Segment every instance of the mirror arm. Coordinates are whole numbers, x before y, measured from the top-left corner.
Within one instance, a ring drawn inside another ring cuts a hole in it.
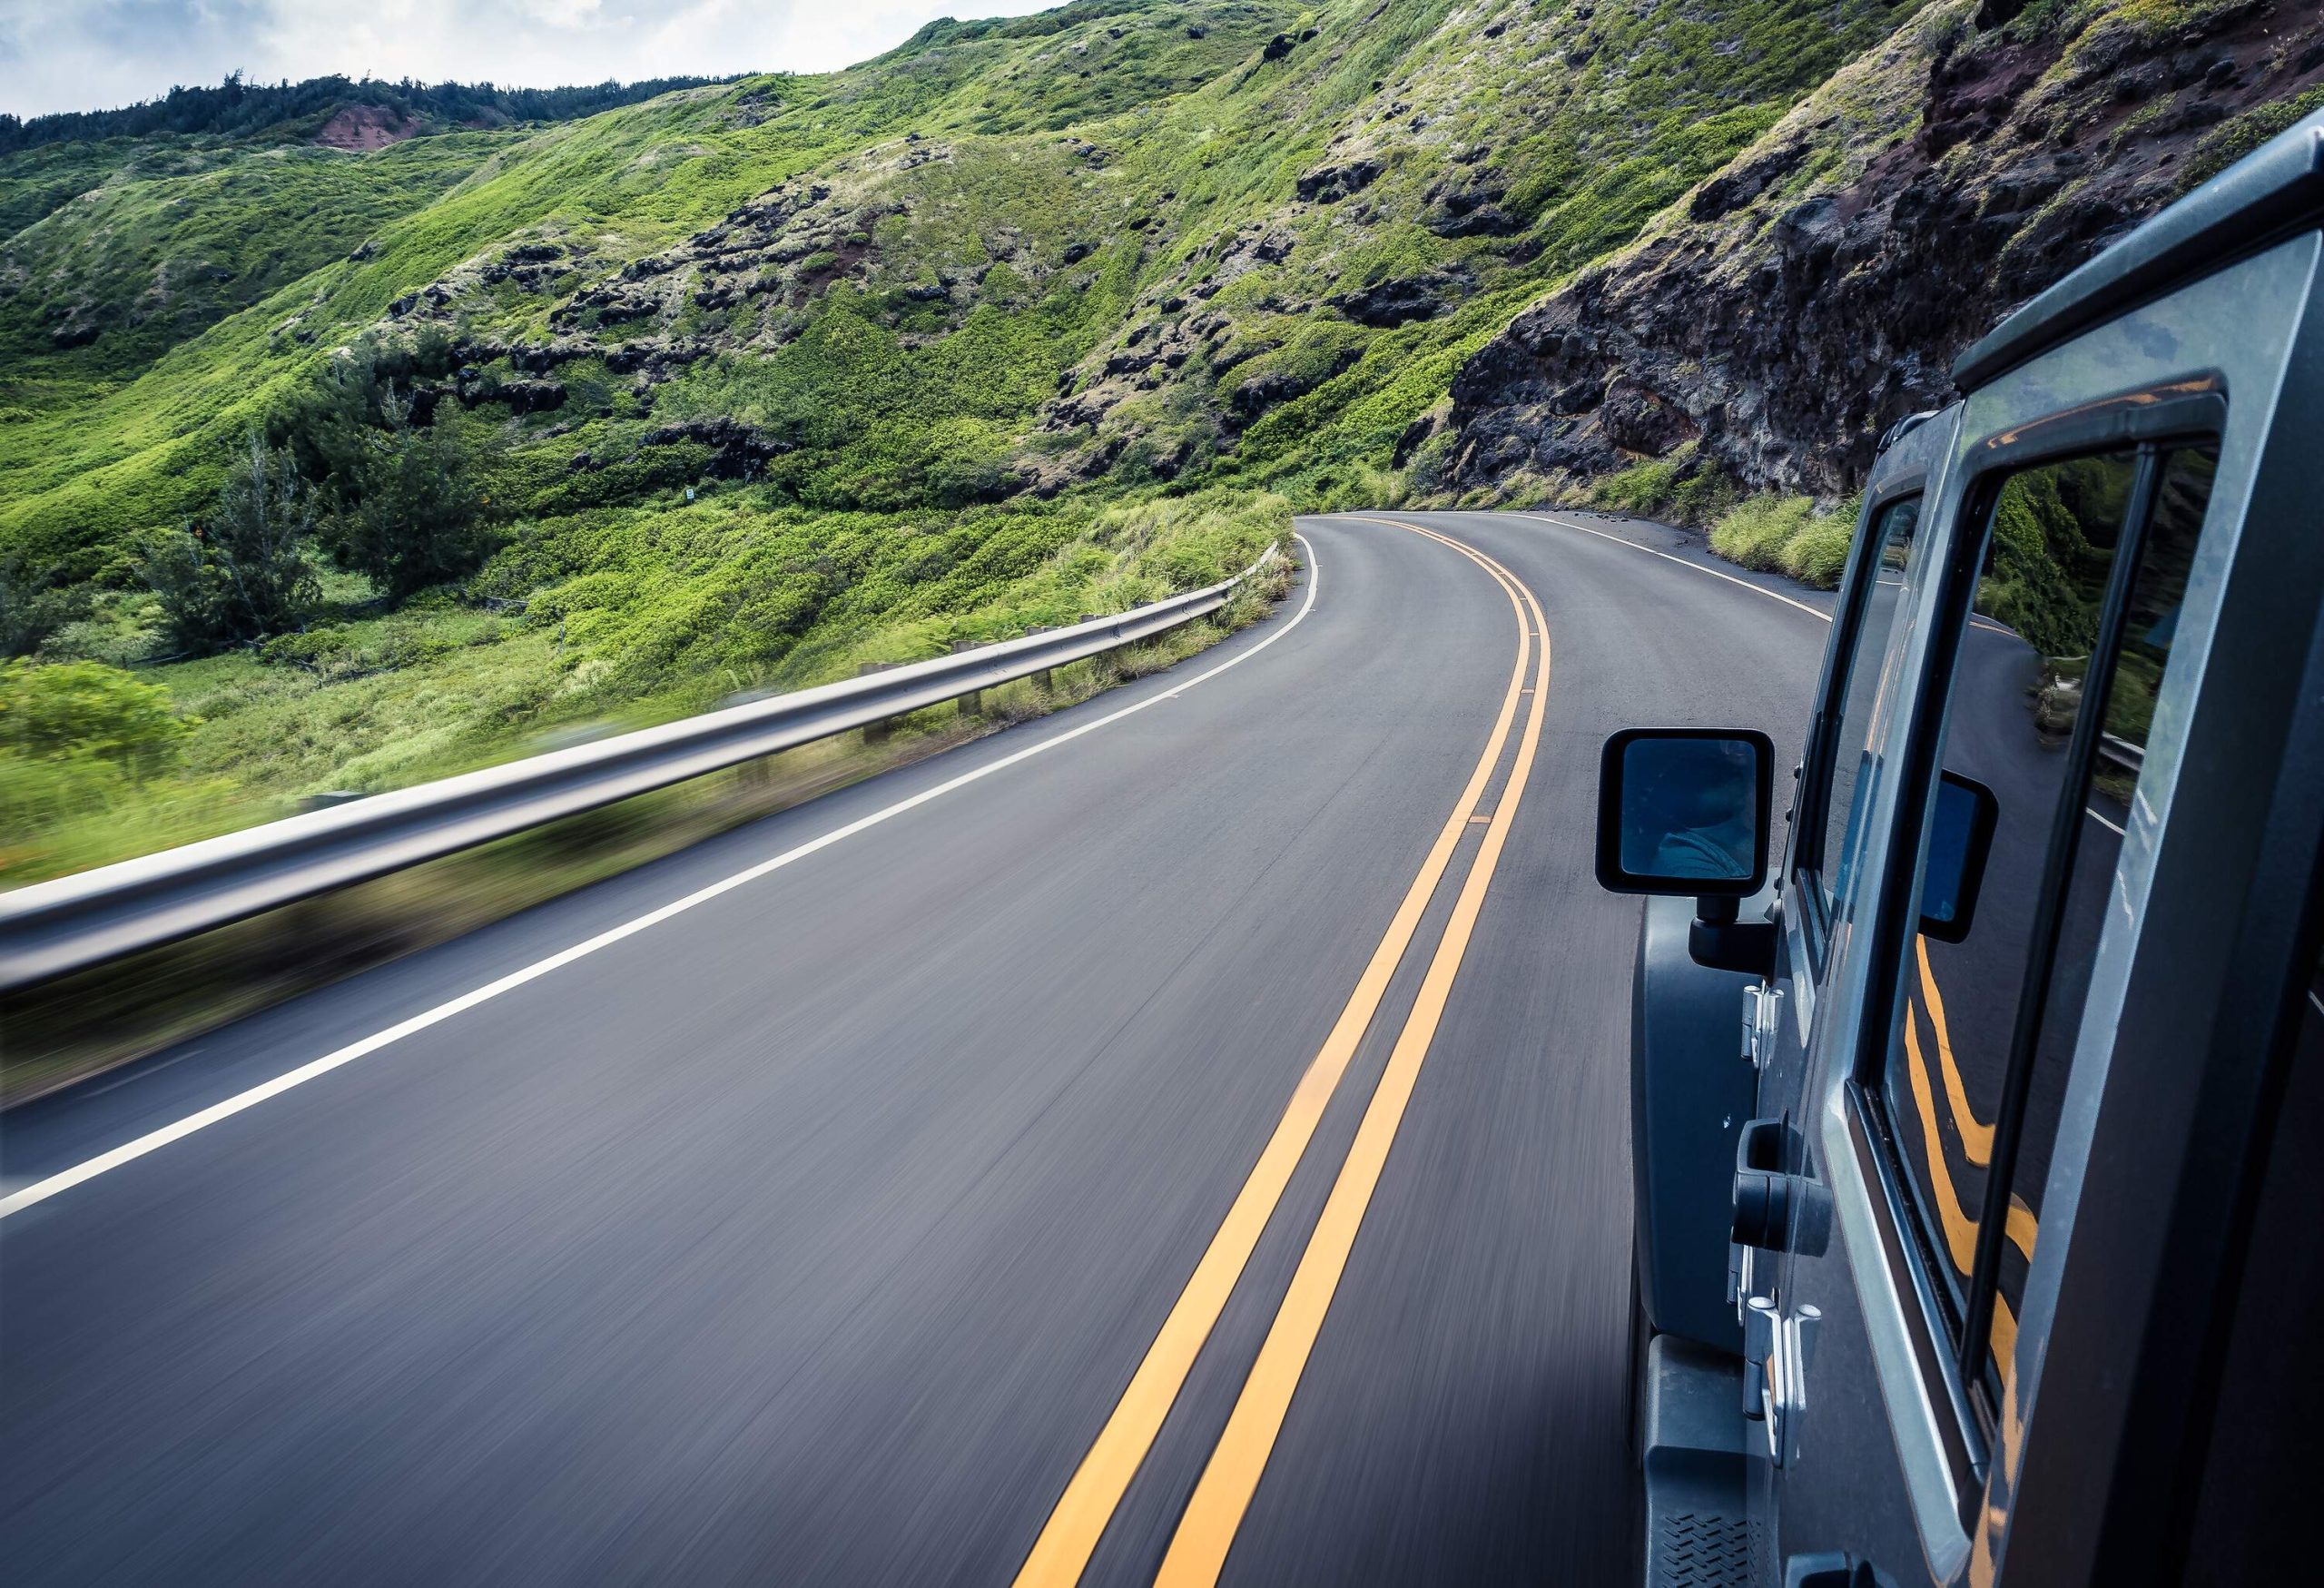
[[[1689,955],[1697,964],[1709,969],[1749,973],[1766,980],[1775,972],[1779,928],[1772,922],[1742,922],[1738,920],[1739,901],[1732,896],[1699,896],[1696,918],[1689,929]]]

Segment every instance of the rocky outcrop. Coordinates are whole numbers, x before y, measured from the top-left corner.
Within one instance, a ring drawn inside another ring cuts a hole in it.
[[[690,443],[709,448],[711,456],[703,471],[707,477],[741,479],[755,478],[772,459],[793,449],[788,444],[732,419],[719,418],[688,421],[658,427],[646,432],[641,439],[645,447],[664,447]],[[576,459],[575,468],[589,467]]]
[[[1302,202],[1334,203],[1370,186],[1386,169],[1384,162],[1374,158],[1358,158],[1316,167],[1298,176],[1295,185],[1295,196]]]
[[[1325,301],[1362,325],[1384,328],[1433,317],[1472,286],[1472,279],[1465,271],[1447,270],[1419,276],[1383,281],[1329,296]]]
[[[2213,7],[2175,24],[2101,11],[1976,26],[1968,0],[1932,9],[1808,101],[1666,215],[1632,248],[1529,309],[1460,370],[1448,412],[1430,422],[1444,485],[1502,491],[1526,478],[1560,488],[1691,446],[1691,467],[1718,467],[1747,487],[1836,498],[1861,486],[1881,430],[1905,414],[1951,400],[1951,360],[2014,308],[2104,248],[2240,146],[2235,119],[2324,81],[2324,25],[2314,9],[2258,0]]]

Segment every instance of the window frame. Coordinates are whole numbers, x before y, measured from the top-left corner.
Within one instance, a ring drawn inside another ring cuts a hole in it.
[[[1981,1295],[1992,1295],[2005,1222],[1990,1217],[1995,1200],[2004,1207],[2015,1169],[2014,1133],[2005,1171],[1999,1133],[2006,1117],[2022,1125],[2027,1031],[2037,1031],[2054,950],[2060,882],[2070,873],[2071,856],[2061,865],[2053,827],[2041,885],[2044,926],[2036,998],[2032,966],[2021,999],[1977,1238],[1977,1252],[1957,1339],[1927,1251],[1923,1201],[1896,1149],[1879,1092],[1906,976],[1926,859],[1927,819],[1950,724],[1953,689],[1991,538],[1993,510],[2002,482],[2024,469],[2110,450],[2137,449],[2139,469],[2101,614],[2101,643],[2119,642],[2124,596],[2143,551],[2158,480],[2173,446],[2222,443],[2228,407],[2217,376],[2206,375],[2102,399],[1998,431],[1964,446],[1936,504],[1955,504],[1942,525],[1922,524],[1922,535],[1944,534],[1928,646],[1905,724],[1880,894],[1862,914],[1869,928],[1864,995],[1858,1001],[1841,1098],[1846,1138],[1867,1189],[1882,1260],[1900,1301],[1913,1356],[1930,1405],[1945,1408],[1935,1423],[1965,1530],[1974,1533],[1976,1506],[1989,1469],[1994,1428],[1967,1365]],[[2084,701],[2070,746],[2076,789],[2085,789],[2106,700]],[[1901,481],[1881,507],[1908,494]]]
[[[1934,504],[1928,494],[1928,470],[1919,468],[1886,483],[1868,498],[1858,518],[1844,599],[1835,616],[1836,635],[1830,661],[1807,735],[1793,819],[1793,841],[1785,871],[1800,904],[1802,938],[1808,950],[1811,975],[1819,981],[1827,967],[1835,918],[1827,902],[1822,882],[1837,728],[1842,716],[1872,590],[1876,581],[1871,530],[1891,508],[1909,500],[1920,499],[1925,517]],[[1925,521],[1915,531],[1929,534]]]

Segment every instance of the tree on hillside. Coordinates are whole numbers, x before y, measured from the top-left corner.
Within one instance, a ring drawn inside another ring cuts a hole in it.
[[[294,629],[307,621],[320,593],[304,547],[316,524],[317,503],[284,449],[268,448],[253,431],[245,456],[236,461],[213,511],[199,523],[163,535],[140,564],[140,575],[160,597],[168,641],[178,650],[203,655]]]
[[[348,427],[323,438],[322,449],[332,459],[327,488],[331,505],[322,528],[322,539],[340,566],[366,575],[391,602],[400,603],[424,587],[464,577],[479,565],[490,546],[480,523],[481,499],[473,482],[467,451],[450,425],[414,426],[409,402],[389,395],[381,402],[381,424]]]
[[[55,588],[45,577],[28,571],[20,554],[10,552],[0,556],[0,657],[29,656],[64,625],[84,615],[87,603],[86,594]]]

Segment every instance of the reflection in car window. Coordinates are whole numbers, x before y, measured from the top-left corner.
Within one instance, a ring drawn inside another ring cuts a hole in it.
[[[1922,506],[1917,497],[1888,504],[1872,528],[1874,552],[1868,558],[1846,672],[1835,695],[1838,713],[1830,727],[1829,778],[1815,853],[1807,857],[1827,919],[1833,917],[1846,892],[1857,826],[1871,795],[1874,735],[1892,643],[1905,616],[1904,593]]]
[[[1960,944],[1917,941],[1884,1081],[1886,1109],[1936,1272],[1961,1323],[2018,1004],[2030,955],[2045,855],[2069,772],[2065,749],[2138,459],[2126,451],[2024,469],[2004,481],[1990,509],[1984,574],[1952,679],[1943,767],[1990,787],[1999,808],[1975,927]]]
[[[1951,684],[1941,765],[1992,789],[1999,813],[1974,922],[1963,942],[1914,942],[1880,1090],[1884,1112],[1956,1343],[1971,1312],[1969,1287],[1989,1208],[1989,1173],[2008,1173],[1999,1233],[1999,1291],[1990,1308],[1984,1367],[1997,1406],[2028,1261],[2038,1239],[2042,1190],[2078,1018],[2125,818],[2122,802],[2135,779],[2209,488],[2208,458],[2183,450],[2167,459],[2116,650],[2096,675],[2106,693],[2106,724],[2081,760],[2072,752],[2142,454],[2128,449],[2038,466],[2010,475],[1990,497],[1984,571]],[[2029,992],[2043,999],[2038,1061],[2012,1070]],[[1994,1160],[2009,1141],[2004,1115],[2022,1106],[2014,1173]]]
[[[2066,880],[2043,1010],[2024,1084],[2022,1123],[2011,1178],[2007,1238],[2002,1245],[1984,1366],[1997,1406],[2005,1376],[2070,1067],[2134,788],[2152,728],[2157,694],[2168,663],[2216,464],[2210,453],[2182,449],[2166,458],[2125,604],[2121,637],[2105,676],[2104,719],[2083,794],[2082,819]]]

